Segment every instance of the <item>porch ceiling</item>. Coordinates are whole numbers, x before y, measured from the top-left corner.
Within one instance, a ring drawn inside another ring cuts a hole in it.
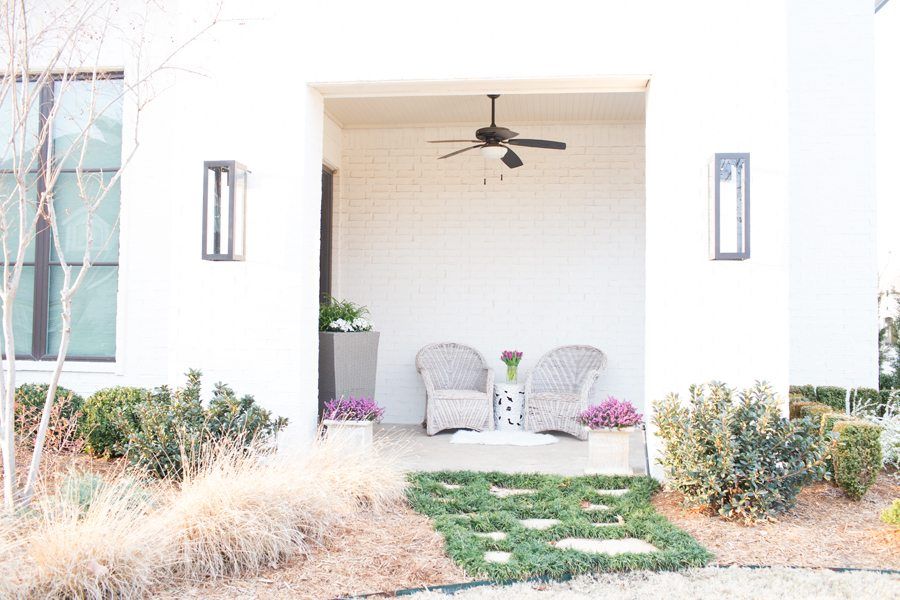
[[[391,127],[415,125],[488,123],[490,119],[490,103],[484,95],[446,95],[438,96],[371,97],[367,98],[325,98],[325,110],[344,127]],[[497,101],[497,123],[581,122],[620,121],[643,121],[645,114],[645,95],[641,92],[604,92],[597,93],[535,94],[516,94],[504,95]]]

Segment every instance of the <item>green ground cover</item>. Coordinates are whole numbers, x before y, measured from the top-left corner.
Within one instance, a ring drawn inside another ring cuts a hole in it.
[[[620,477],[598,476],[570,477],[533,474],[513,474],[450,471],[413,474],[407,494],[414,509],[432,518],[435,528],[445,537],[448,554],[472,576],[503,580],[542,576],[556,577],[569,574],[637,570],[671,570],[705,565],[712,556],[692,538],[656,512],[649,500],[659,485],[649,477]],[[610,554],[558,548],[552,544],[566,538],[601,540],[638,539],[653,545],[658,550],[649,552]],[[520,522],[527,519],[555,519],[560,521],[546,529],[528,529]],[[505,563],[486,561],[486,553],[509,553]],[[493,539],[476,535],[502,531],[506,539]],[[603,490],[629,490],[622,495],[609,495]],[[592,511],[586,510],[586,505],[601,505],[608,508]],[[501,490],[532,490],[527,493],[506,494]]]

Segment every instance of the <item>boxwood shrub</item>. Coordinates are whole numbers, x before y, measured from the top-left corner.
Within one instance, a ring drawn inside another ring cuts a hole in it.
[[[825,404],[831,407],[835,410],[841,411],[845,411],[846,406],[847,390],[846,388],[834,386],[820,386],[816,388],[816,398],[818,402]]]
[[[811,385],[798,385],[796,386],[790,386],[789,391],[791,395],[798,395],[802,396],[804,400],[809,401],[817,401],[815,387]]]
[[[733,398],[733,391],[722,383],[713,383],[708,386],[691,386],[689,403],[684,406],[676,393],[654,403],[655,410],[654,421],[664,445],[662,462],[669,484],[682,493],[689,504],[712,508],[725,518],[751,522],[772,516],[792,506],[803,484],[825,475],[828,438],[820,434],[819,423],[807,418],[790,421],[782,417],[780,407],[770,386],[760,383]]]
[[[85,450],[94,456],[115,457],[125,455],[128,439],[128,432],[137,425],[136,406],[149,398],[150,392],[143,388],[118,386],[99,390],[85,401],[80,427],[85,443]]]
[[[832,451],[835,481],[851,499],[860,500],[874,483],[882,466],[882,453],[880,441],[881,429],[876,425],[860,420],[839,420],[833,425],[836,437]]]

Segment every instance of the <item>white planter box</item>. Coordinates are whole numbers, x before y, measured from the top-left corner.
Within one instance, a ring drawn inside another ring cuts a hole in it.
[[[628,427],[619,429],[588,430],[589,458],[585,474],[620,475],[634,475],[629,463],[630,437],[635,428]]]
[[[367,449],[372,447],[373,439],[373,431],[374,421],[368,421],[332,420],[327,419],[322,421],[326,428],[326,434],[328,438],[335,441],[343,446],[350,448],[357,448]]]

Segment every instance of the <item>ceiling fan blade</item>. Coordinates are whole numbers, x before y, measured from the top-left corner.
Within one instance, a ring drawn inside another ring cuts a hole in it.
[[[472,146],[441,156],[437,159],[443,159],[451,157],[467,151],[476,148],[483,146],[485,144],[479,144]]]
[[[502,157],[502,161],[507,167],[511,168],[515,168],[519,167],[523,165],[523,163],[519,156],[510,148],[507,148],[506,154]]]
[[[563,142],[533,139],[510,139],[507,143],[511,145],[549,149],[557,149],[562,150],[566,149],[566,144]]]
[[[478,140],[428,140],[427,143],[463,143],[467,142],[472,143],[482,143]]]

